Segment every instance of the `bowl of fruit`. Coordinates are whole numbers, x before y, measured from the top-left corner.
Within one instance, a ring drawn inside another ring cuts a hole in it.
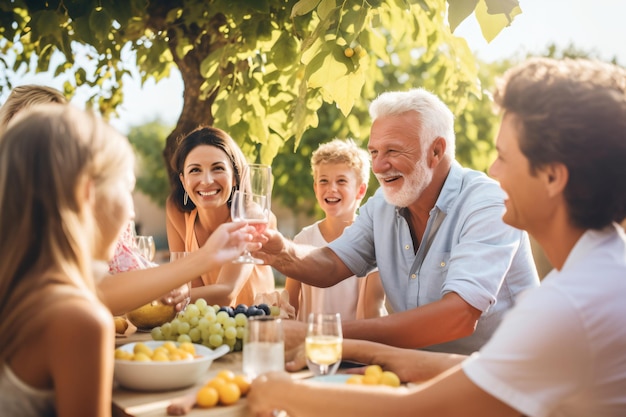
[[[170,341],[147,341],[126,344],[119,347],[115,350],[114,377],[118,384],[127,389],[143,391],[159,391],[185,388],[196,384],[204,376],[214,360],[229,352],[228,345],[214,349],[199,344],[189,343],[177,343]]]

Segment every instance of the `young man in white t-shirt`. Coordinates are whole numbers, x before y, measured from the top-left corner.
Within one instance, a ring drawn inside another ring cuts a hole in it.
[[[293,380],[286,374],[271,374],[256,379],[247,398],[252,411],[259,414],[282,410],[299,417],[323,415],[328,417],[349,415],[368,416],[521,416],[615,417],[626,415],[626,302],[626,235],[618,223],[624,221],[626,212],[626,70],[615,65],[585,60],[556,60],[540,58],[530,60],[510,70],[495,96],[497,104],[503,109],[503,120],[497,140],[498,158],[489,170],[507,194],[503,219],[508,224],[528,231],[542,247],[555,269],[545,277],[540,287],[528,290],[521,295],[487,344],[470,357],[404,349],[364,341],[344,340],[344,357],[365,363],[374,363],[397,373],[403,381],[428,382],[405,389],[319,384]]]

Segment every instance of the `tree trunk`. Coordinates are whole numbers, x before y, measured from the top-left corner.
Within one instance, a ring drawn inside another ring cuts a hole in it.
[[[224,46],[226,42],[219,29],[225,24],[226,20],[223,15],[215,15],[203,29],[193,25],[189,27],[183,25],[179,22],[174,26],[168,27],[164,18],[168,8],[156,0],[151,5],[149,26],[158,31],[167,31],[169,47],[175,63],[180,71],[184,86],[183,99],[183,108],[175,128],[167,137],[163,155],[171,185],[178,181],[178,173],[171,170],[170,161],[175,151],[177,139],[191,131],[200,125],[213,125],[214,119],[211,108],[217,94],[217,88],[203,100],[201,96],[201,86],[205,80],[200,71],[201,63],[211,52]],[[182,58],[177,55],[178,35],[176,30],[182,31],[194,47]]]

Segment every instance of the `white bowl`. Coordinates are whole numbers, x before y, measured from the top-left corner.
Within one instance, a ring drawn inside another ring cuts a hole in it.
[[[229,348],[226,344],[214,350],[199,344],[194,344],[196,356],[201,356],[191,360],[185,360],[166,362],[138,362],[127,360],[116,359],[114,366],[114,379],[124,388],[143,391],[159,391],[181,389],[196,384],[207,371],[214,360],[229,352]],[[152,349],[162,345],[164,341],[147,341],[143,343]],[[128,343],[118,348],[132,353],[136,343]]]

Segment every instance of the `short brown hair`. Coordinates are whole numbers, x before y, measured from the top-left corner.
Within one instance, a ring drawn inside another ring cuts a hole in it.
[[[529,161],[532,172],[541,167],[554,162],[562,163],[568,168],[569,179],[564,192],[571,218],[575,225],[584,228],[600,229],[614,221],[621,222],[626,216],[626,70],[615,65],[584,59],[563,59],[533,58],[509,70],[504,76],[495,95],[496,102],[505,112],[514,114],[519,122],[519,147]]]

